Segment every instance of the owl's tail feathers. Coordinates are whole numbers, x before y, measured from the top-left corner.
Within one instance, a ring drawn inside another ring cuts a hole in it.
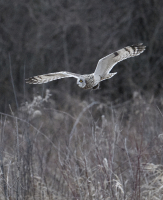
[[[105,81],[104,80],[112,78],[113,76],[117,74],[117,72],[113,73],[110,73],[106,75],[106,76],[101,79],[101,81]]]

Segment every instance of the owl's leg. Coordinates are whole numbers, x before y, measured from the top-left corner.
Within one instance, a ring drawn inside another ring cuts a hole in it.
[[[97,84],[97,85],[92,88],[95,89],[93,90],[100,89],[100,83]]]

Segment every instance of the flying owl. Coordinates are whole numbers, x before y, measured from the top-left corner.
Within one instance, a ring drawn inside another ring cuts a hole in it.
[[[64,78],[72,77],[77,79],[77,85],[82,88],[85,89],[95,89],[99,88],[100,82],[104,80],[109,79],[115,75],[117,73],[110,73],[110,72],[115,65],[119,62],[128,58],[140,55],[142,53],[143,53],[146,47],[141,43],[139,44],[133,45],[125,47],[100,59],[97,64],[97,66],[94,72],[95,73],[82,75],[74,73],[63,71],[41,75],[36,76],[26,79],[26,82],[30,84],[40,84],[49,82],[55,80],[59,79]]]

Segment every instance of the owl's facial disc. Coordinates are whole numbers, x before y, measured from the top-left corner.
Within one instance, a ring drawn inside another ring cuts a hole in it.
[[[79,78],[77,81],[77,85],[82,88],[84,88],[86,85],[85,80],[83,78]]]

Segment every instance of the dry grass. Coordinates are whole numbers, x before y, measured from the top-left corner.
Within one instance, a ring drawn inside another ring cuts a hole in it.
[[[55,103],[52,99],[49,91],[47,90],[45,97],[35,96],[32,101],[27,103],[14,113],[9,114],[1,113],[1,117],[0,126],[1,130],[0,151],[0,160],[1,164],[0,181],[1,199],[9,200],[10,199],[43,199],[47,200],[60,199],[81,199],[99,200],[106,199],[127,200],[131,199],[140,200],[151,200],[163,198],[163,183],[162,138],[163,129],[162,124],[163,117],[161,110],[162,105],[161,100],[157,102],[153,99],[146,101],[137,93],[134,95],[133,100],[123,105],[113,105],[109,103],[91,102],[81,102],[80,100],[67,97],[67,105],[58,110],[56,108]]]

